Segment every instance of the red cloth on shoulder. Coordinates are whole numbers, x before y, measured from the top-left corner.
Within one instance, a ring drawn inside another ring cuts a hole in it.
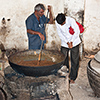
[[[76,21],[77,25],[79,26],[80,32],[81,33],[85,32],[84,31],[84,28],[83,27],[80,23]],[[70,26],[69,31],[70,34],[73,35],[75,33],[73,28]]]

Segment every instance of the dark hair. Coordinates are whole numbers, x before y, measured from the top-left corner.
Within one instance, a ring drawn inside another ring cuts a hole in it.
[[[34,9],[34,11],[37,10],[35,11],[40,11],[41,9],[45,10],[45,9],[44,5],[39,3],[39,4],[36,5]]]
[[[66,19],[64,14],[63,13],[59,13],[56,18],[56,20],[58,24],[62,24],[65,20]]]

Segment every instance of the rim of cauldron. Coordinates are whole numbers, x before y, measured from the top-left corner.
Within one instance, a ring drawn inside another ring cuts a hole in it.
[[[36,68],[49,67],[54,66],[64,62],[63,60],[62,62],[54,64],[47,66],[24,66],[13,63],[14,65],[18,65],[18,66],[30,68],[33,67],[31,68]],[[8,61],[11,63],[12,63],[10,60]]]
[[[91,67],[90,62],[91,64],[92,58],[88,63],[88,67],[93,73],[99,77],[100,77],[100,73],[99,73]]]
[[[8,62],[10,62],[16,65],[18,65],[22,67],[27,67],[31,68],[29,67],[39,68],[44,67],[48,67],[59,64],[64,62],[64,60],[61,61],[61,62],[47,66],[24,66],[14,63],[11,61],[10,60],[11,57],[14,56],[15,56],[15,54],[21,53],[29,51],[37,51],[35,50],[25,50],[23,51],[19,51],[12,54],[8,57]],[[54,51],[52,50],[44,50],[47,51]],[[38,51],[39,51],[39,50],[38,49]],[[65,58],[64,57],[64,59],[65,59]]]

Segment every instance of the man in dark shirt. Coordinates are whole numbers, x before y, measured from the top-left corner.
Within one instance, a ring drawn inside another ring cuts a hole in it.
[[[29,49],[40,49],[42,41],[43,39],[43,47],[42,47],[44,50],[44,43],[46,43],[46,39],[45,26],[44,24],[48,23],[51,24],[53,23],[53,19],[51,10],[51,6],[48,6],[48,10],[50,15],[50,18],[45,17],[44,13],[45,9],[44,5],[42,4],[37,4],[34,9],[34,13],[31,14],[26,20],[27,35],[28,37]]]

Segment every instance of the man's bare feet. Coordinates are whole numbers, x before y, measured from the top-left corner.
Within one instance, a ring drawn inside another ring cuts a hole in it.
[[[75,81],[74,80],[70,80],[70,83],[75,83]]]

